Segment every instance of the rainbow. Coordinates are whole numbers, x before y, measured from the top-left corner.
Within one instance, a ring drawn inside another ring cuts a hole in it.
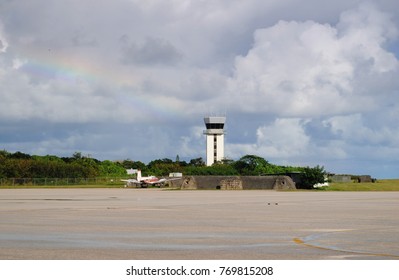
[[[136,70],[130,69],[122,65],[115,69],[110,69],[105,62],[95,63],[96,59],[88,57],[84,58],[76,56],[64,54],[55,54],[55,52],[49,49],[46,54],[43,52],[29,55],[25,62],[20,68],[31,77],[40,81],[53,80],[58,80],[73,86],[79,86],[83,84],[105,87],[114,93],[114,100],[130,107],[134,110],[138,110],[147,116],[151,116],[152,120],[160,123],[178,118],[181,111],[179,102],[172,102],[167,98],[158,96],[154,96],[143,93],[142,90],[138,89],[144,74]]]

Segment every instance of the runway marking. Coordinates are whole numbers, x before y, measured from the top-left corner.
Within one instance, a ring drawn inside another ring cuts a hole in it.
[[[38,199],[32,198],[27,199],[23,198],[13,198],[11,199],[0,199],[0,200],[5,201],[84,201],[84,199],[78,199],[60,198],[61,199],[53,198],[55,199],[49,198],[42,198]]]
[[[117,207],[97,207],[95,208],[69,208],[70,210],[81,211],[89,211],[108,210],[113,210],[132,211],[176,211],[172,209],[160,208],[135,208]]]
[[[338,252],[345,253],[349,253],[363,255],[376,256],[380,257],[399,258],[399,255],[386,254],[382,253],[381,253],[361,252],[357,251],[346,250],[337,248],[325,247],[323,246],[310,244],[305,242],[303,239],[299,238],[293,238],[293,240],[295,243],[299,245],[303,245],[311,248],[325,250]]]

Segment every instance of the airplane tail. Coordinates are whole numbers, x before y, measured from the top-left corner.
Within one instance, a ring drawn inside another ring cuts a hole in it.
[[[137,181],[139,181],[140,182],[142,177],[141,174],[141,170],[137,170]]]

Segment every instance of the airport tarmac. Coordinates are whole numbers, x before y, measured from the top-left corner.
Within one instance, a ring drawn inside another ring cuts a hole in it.
[[[304,191],[282,192],[267,190],[235,191],[172,191],[156,189],[137,189],[122,188],[114,189],[0,189],[0,259],[94,259],[141,259],[145,260],[172,259],[264,259],[286,260],[343,259],[399,259],[399,192],[340,192]]]

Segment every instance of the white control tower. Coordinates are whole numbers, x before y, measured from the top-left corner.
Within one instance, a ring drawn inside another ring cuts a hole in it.
[[[209,166],[218,161],[221,161],[224,157],[224,126],[226,119],[225,117],[205,117],[204,122],[206,126],[206,130],[203,132],[206,136],[206,165]]]

